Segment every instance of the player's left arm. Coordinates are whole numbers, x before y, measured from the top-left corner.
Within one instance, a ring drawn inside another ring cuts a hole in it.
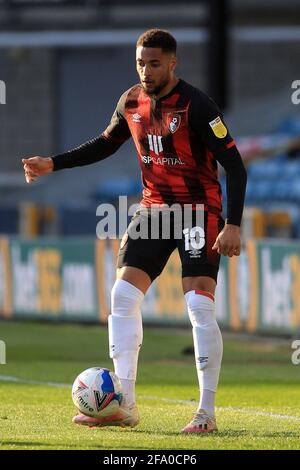
[[[218,162],[222,165],[226,172],[227,211],[227,216],[225,225],[223,229],[219,234],[212,249],[217,251],[220,254],[231,257],[234,255],[239,257],[241,250],[241,244],[240,227],[242,218],[246,188],[247,178],[247,174],[240,154],[236,146],[234,146],[223,151],[219,151],[215,156]]]
[[[240,228],[244,206],[247,178],[247,174],[241,156],[229,131],[223,119],[222,114],[216,104],[207,95],[200,93],[191,109],[191,119],[197,126],[203,140],[215,159],[222,165],[226,172],[227,216],[225,226],[218,236],[213,247],[218,253],[232,257],[233,255],[239,256],[241,249],[241,243]]]

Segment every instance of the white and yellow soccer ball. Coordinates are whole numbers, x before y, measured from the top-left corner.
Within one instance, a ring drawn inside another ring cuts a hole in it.
[[[72,400],[77,409],[84,415],[96,418],[109,416],[115,414],[119,409],[120,404],[122,400],[122,389],[120,381],[116,374],[108,369],[97,367],[87,369],[79,374],[75,380],[72,389]]]

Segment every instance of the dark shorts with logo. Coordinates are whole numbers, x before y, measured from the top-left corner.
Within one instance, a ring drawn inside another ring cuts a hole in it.
[[[170,235],[162,226],[162,219],[166,220],[166,214],[162,212],[155,214],[145,213],[145,210],[137,209],[122,239],[118,255],[117,267],[132,266],[143,270],[148,274],[152,281],[161,274],[172,252],[177,248],[181,259],[182,269],[182,277],[195,276],[207,276],[212,278],[217,282],[220,259],[220,255],[212,249],[218,234],[224,226],[224,221],[220,214],[205,210],[197,215],[195,209],[187,222],[183,216],[176,217],[173,213],[167,215],[170,221]],[[142,223],[144,237],[137,237],[137,233],[141,231]],[[154,235],[150,233],[155,221]],[[178,230],[174,237],[174,224]],[[156,229],[159,222],[159,230]],[[181,238],[177,235],[181,233]]]

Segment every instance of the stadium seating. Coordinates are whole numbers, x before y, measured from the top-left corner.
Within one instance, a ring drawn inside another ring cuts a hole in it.
[[[254,161],[247,166],[248,178],[246,196],[246,206],[261,209],[266,215],[266,219],[274,221],[276,218],[269,216],[273,214],[282,214],[284,211],[287,215],[286,220],[290,219],[291,223],[290,236],[294,238],[300,238],[300,149],[290,154],[281,153],[275,156]],[[294,137],[300,135],[300,120],[284,120],[278,127],[278,132],[283,133],[287,133]],[[226,208],[226,181],[225,174],[220,178],[223,195],[223,208],[225,214]],[[275,224],[273,224],[270,230],[266,230],[269,236],[277,236]],[[279,237],[283,230],[278,230]]]
[[[0,207],[0,234],[6,234],[4,235],[13,234],[17,234],[19,229],[19,212],[17,207]]]

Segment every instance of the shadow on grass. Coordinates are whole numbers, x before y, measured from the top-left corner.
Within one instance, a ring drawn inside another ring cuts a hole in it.
[[[140,430],[133,431],[136,433],[161,436],[166,436],[183,437],[187,438],[188,437],[196,438],[208,438],[215,437],[213,438],[222,437],[235,437],[248,436],[252,435],[252,432],[245,430],[220,431],[216,433],[208,433],[186,434],[182,433],[179,431],[175,432],[171,432],[160,430],[162,431]]]
[[[79,445],[65,444],[59,444],[43,442],[28,441],[6,440],[2,440],[0,443],[0,451],[5,450],[10,446],[17,447],[34,447],[37,451],[39,447],[40,448],[47,448],[50,450],[71,450],[71,449],[75,450],[79,448]],[[90,450],[90,448],[102,450],[107,450],[107,446],[99,444],[94,445],[83,447],[85,446],[80,446],[80,450]],[[30,449],[23,449],[26,450],[32,450]],[[7,450],[13,450],[12,448]]]
[[[155,436],[163,436],[193,438],[199,438],[204,439],[213,437],[214,439],[247,437],[256,438],[289,438],[287,437],[300,438],[300,431],[282,431],[265,433],[258,430],[257,432],[253,430],[239,429],[235,430],[222,430],[215,433],[206,433],[184,434],[179,431],[175,432],[162,431],[141,430],[137,430],[133,431],[134,433],[151,435]]]
[[[276,431],[266,433],[259,430],[255,431],[256,430],[223,430],[225,431],[220,431],[213,436],[219,438],[233,438],[240,437],[263,438],[270,438],[274,439],[279,438],[286,438],[290,437],[299,438],[300,436],[300,431],[280,431],[276,432]]]
[[[259,435],[260,437],[271,438],[287,438],[292,437],[300,439],[300,430],[298,431],[281,431],[277,432],[275,431],[268,433],[263,433]]]

